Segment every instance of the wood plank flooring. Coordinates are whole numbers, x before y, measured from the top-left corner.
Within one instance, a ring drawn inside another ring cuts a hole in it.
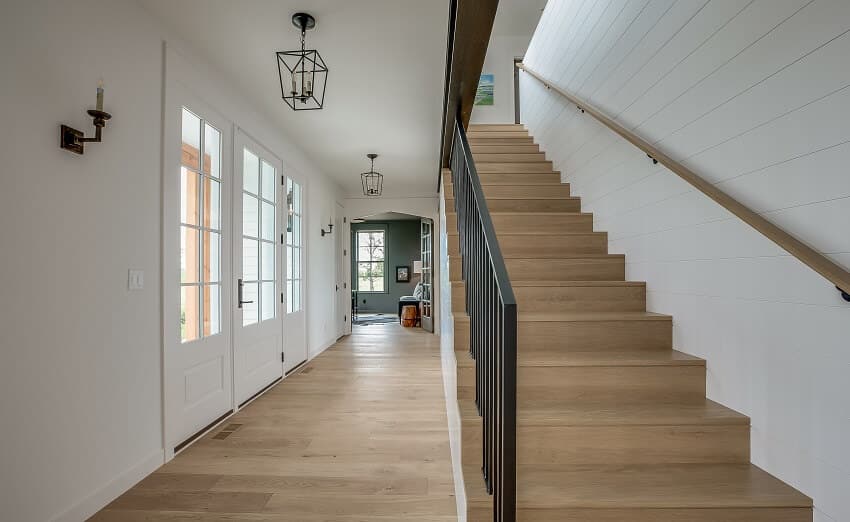
[[[96,514],[91,520],[128,522],[161,520],[202,521],[387,521],[409,520],[441,522],[457,520],[439,351],[439,338],[422,330],[390,324],[355,327],[355,331],[309,363],[303,371],[289,377]],[[230,435],[226,435],[227,425],[240,424]]]

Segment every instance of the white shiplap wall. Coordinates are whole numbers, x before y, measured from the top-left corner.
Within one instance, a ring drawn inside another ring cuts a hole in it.
[[[850,0],[550,0],[527,52],[525,63],[560,87],[587,100],[755,210],[848,268],[850,261]],[[627,277],[648,282],[648,309],[673,315],[675,348],[708,359],[708,396],[752,417],[752,461],[814,498],[817,521],[850,522],[850,326],[850,304],[843,301],[831,284],[684,182],[526,74],[521,75],[521,118],[594,217],[596,229],[609,231],[610,251],[627,254]]]

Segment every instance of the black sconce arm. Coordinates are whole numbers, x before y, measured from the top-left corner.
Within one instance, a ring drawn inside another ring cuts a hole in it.
[[[102,130],[105,125],[107,120],[111,119],[111,114],[98,110],[91,109],[86,112],[93,118],[93,124],[95,128],[95,135],[92,137],[85,137],[84,132],[65,125],[61,125],[60,130],[60,148],[82,155],[84,152],[84,143],[97,142],[102,142]]]

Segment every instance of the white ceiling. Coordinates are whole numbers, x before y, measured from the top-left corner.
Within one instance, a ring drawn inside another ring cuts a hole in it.
[[[384,196],[434,195],[437,177],[443,89],[448,0],[315,0],[305,1],[281,0],[139,0],[147,9],[177,32],[184,40],[235,83],[258,108],[268,114],[301,149],[351,196],[363,195],[359,173],[370,170],[366,153],[379,153],[374,169],[384,175]],[[291,14],[303,10],[317,17],[317,29],[307,32],[307,47],[319,50],[329,70],[324,110],[293,112],[281,98],[275,51],[300,49],[300,33],[291,23]]]

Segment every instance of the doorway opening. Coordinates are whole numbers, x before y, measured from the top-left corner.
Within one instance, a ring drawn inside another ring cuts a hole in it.
[[[412,328],[420,328],[433,333],[433,220],[393,211],[352,219],[351,226],[351,290],[352,327],[359,328],[379,324],[395,323]]]

